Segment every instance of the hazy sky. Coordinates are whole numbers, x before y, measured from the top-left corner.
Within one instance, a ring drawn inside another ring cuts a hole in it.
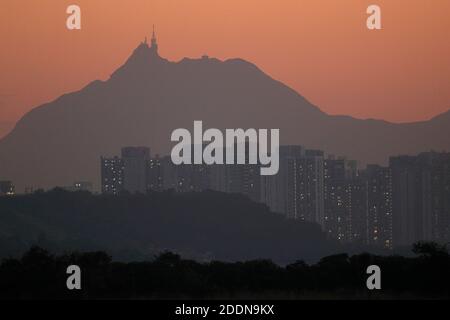
[[[76,1],[54,0],[1,0],[0,17],[0,123],[13,122],[33,107],[56,98],[61,94],[80,89],[94,79],[107,79],[116,68],[123,63],[143,38],[151,33],[152,23],[156,24],[161,56],[177,61],[184,57],[198,57],[205,54],[222,59],[239,57],[253,62],[270,75],[292,87],[327,113],[352,115],[359,118],[378,118],[399,122],[427,119],[450,108],[450,0],[184,0],[80,0]],[[71,4],[79,4],[82,10],[82,31],[70,31],[66,29],[66,7]],[[366,27],[366,7],[372,3],[382,7],[382,31],[369,31]]]

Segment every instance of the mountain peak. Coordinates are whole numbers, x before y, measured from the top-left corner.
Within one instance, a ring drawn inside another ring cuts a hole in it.
[[[147,41],[147,38],[136,47],[131,55],[124,64],[113,73],[111,77],[113,78],[119,76],[117,75],[126,74],[129,72],[136,73],[140,73],[148,71],[148,68],[157,65],[163,64],[169,62],[160,56],[158,52],[158,46],[155,38],[152,37],[151,43],[150,47]]]
[[[111,77],[114,78],[122,74],[128,74],[128,72],[135,73],[140,73],[148,71],[148,67],[153,65],[167,62],[167,60],[160,57],[158,51],[158,45],[155,31],[155,27],[153,24],[152,36],[150,42],[150,47],[146,37],[138,46],[133,52],[124,65],[122,66],[113,73]]]
[[[144,58],[149,61],[157,59],[162,59],[159,55],[157,46],[149,46],[145,38],[144,42],[141,42],[136,48],[133,52],[129,59],[142,58]]]

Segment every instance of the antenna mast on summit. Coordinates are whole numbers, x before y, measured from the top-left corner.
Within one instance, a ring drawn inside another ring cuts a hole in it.
[[[158,52],[158,48],[157,41],[155,33],[155,27],[153,24],[153,28],[151,42],[151,47],[154,51],[156,53]]]

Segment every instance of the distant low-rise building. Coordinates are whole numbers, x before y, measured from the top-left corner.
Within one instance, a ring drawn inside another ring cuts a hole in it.
[[[0,196],[11,196],[15,194],[15,188],[12,182],[10,181],[0,181]]]
[[[75,191],[85,191],[92,192],[93,190],[93,185],[91,182],[87,181],[75,181],[73,185]]]
[[[64,190],[72,192],[79,191],[84,191],[93,192],[93,186],[91,182],[87,181],[75,181],[72,186],[63,187]]]

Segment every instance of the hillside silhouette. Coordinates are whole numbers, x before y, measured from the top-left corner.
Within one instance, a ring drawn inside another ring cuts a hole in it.
[[[361,120],[346,116],[329,116],[296,92],[282,83],[271,78],[252,63],[239,59],[231,59],[223,61],[205,56],[198,59],[185,58],[177,62],[171,62],[161,57],[146,43],[141,43],[134,51],[125,64],[116,70],[107,81],[94,81],[79,91],[63,95],[54,101],[37,107],[25,115],[10,133],[0,141],[0,177],[14,181],[19,191],[28,186],[51,187],[69,185],[78,180],[87,180],[99,185],[99,156],[117,154],[121,147],[129,145],[143,145],[151,147],[153,153],[168,154],[171,148],[170,135],[175,128],[191,129],[194,120],[202,120],[205,128],[279,128],[281,144],[298,144],[369,163],[386,163],[390,155],[413,154],[432,149],[440,151],[450,149],[450,113],[443,114],[429,121],[401,124],[396,124],[375,120]]]
[[[118,196],[94,195],[87,192],[68,192],[58,188],[48,192],[37,192],[27,195],[0,198],[0,257],[15,256],[23,252],[33,245],[39,245],[55,252],[62,252],[66,250],[104,250],[112,254],[117,259],[125,260],[144,259],[164,250],[169,250],[200,261],[215,259],[230,261],[266,258],[281,263],[288,263],[300,257],[308,261],[316,260],[325,255],[335,252],[340,248],[335,242],[327,241],[318,224],[289,220],[281,215],[270,212],[266,206],[254,202],[242,195],[207,191],[199,193],[184,193],[180,194],[169,191],[144,195],[123,194]]]

